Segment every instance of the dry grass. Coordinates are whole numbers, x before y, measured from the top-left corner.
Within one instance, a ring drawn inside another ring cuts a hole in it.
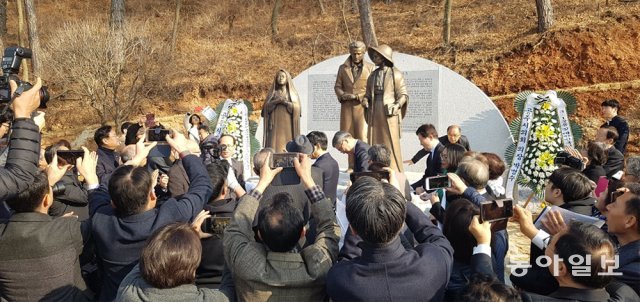
[[[331,57],[345,53],[349,38],[360,39],[359,15],[351,13],[348,2],[345,11],[346,27],[344,22],[339,0],[325,0],[326,14],[322,16],[316,0],[284,0],[278,25],[280,34],[274,41],[270,35],[271,0],[183,0],[177,51],[174,63],[168,57],[157,64],[173,64],[174,72],[166,76],[159,88],[178,95],[174,98],[159,96],[147,101],[147,107],[161,114],[175,114],[203,104],[214,104],[227,98],[251,99],[259,109],[271,83],[274,71],[280,68],[288,69],[294,76],[314,64]],[[606,28],[626,21],[640,13],[640,3],[625,3],[612,0],[607,7],[604,0],[587,1],[577,0],[553,1],[556,24],[551,33],[543,36],[536,33],[535,2],[530,0],[483,1],[477,0],[455,0],[452,12],[452,47],[443,47],[441,37],[443,10],[443,0],[395,0],[389,6],[378,0],[373,0],[373,12],[379,42],[390,45],[394,50],[427,58],[449,67],[476,82],[489,96],[515,92],[523,87],[542,89],[558,86],[558,79],[528,81],[510,74],[510,70],[526,63],[530,55],[546,61],[556,73],[564,72],[561,60],[554,64],[555,57],[544,57],[546,47],[556,47],[557,53],[581,52],[582,43],[571,49],[553,43],[565,43],[574,34],[583,40],[592,35],[599,40]],[[79,1],[58,0],[37,2],[42,43],[66,22],[82,20],[88,17],[103,19],[107,27],[110,0]],[[130,24],[145,24],[158,40],[169,43],[174,12],[174,1],[160,0],[127,1],[126,19]],[[65,114],[58,115],[56,109],[65,108],[66,104],[53,104],[49,114],[52,132],[70,133],[74,123],[69,122]],[[593,69],[577,75],[582,84],[597,82],[602,70]],[[15,13],[9,16],[9,34],[4,43],[16,43]],[[622,92],[623,102],[632,103],[638,95],[634,92]],[[604,54],[617,47],[615,39],[604,44],[607,48],[598,50]],[[545,41],[556,33],[565,34],[564,40]],[[633,61],[635,56],[620,57],[621,62]],[[498,104],[509,115],[509,103]],[[635,52],[635,48],[621,49],[620,53]],[[10,1],[9,12],[15,11],[15,2]],[[91,115],[80,119],[90,121]],[[57,79],[45,79],[51,83]]]

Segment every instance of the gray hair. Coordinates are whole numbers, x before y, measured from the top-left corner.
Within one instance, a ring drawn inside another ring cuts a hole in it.
[[[257,152],[253,157],[253,168],[254,172],[258,175],[262,167],[266,164],[269,164],[265,161],[274,153],[275,153],[274,149],[270,148],[264,148]]]
[[[338,144],[339,145],[346,140],[353,137],[352,136],[349,132],[342,131],[338,131],[334,136],[332,142],[332,144],[335,148]]]
[[[640,156],[635,156],[631,157],[628,157],[626,161],[626,165],[625,174],[628,175],[632,175],[636,177],[640,178]]]
[[[461,162],[458,166],[456,173],[467,185],[476,189],[484,189],[488,183],[489,177],[489,168],[487,164],[477,159],[465,158]]]
[[[385,145],[379,144],[375,144],[368,149],[367,153],[369,157],[369,158],[373,163],[377,163],[382,165],[388,168],[391,164],[391,156],[389,150]]]
[[[125,163],[134,158],[136,154],[136,146],[134,145],[128,145],[124,147],[120,153],[120,156],[123,163]]]

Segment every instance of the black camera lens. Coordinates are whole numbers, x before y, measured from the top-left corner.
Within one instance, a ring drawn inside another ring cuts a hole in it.
[[[66,189],[66,188],[65,184],[61,182],[57,182],[53,187],[52,185],[53,196],[56,197],[61,195],[65,193]]]

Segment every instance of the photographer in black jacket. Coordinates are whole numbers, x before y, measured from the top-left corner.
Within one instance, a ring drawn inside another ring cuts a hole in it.
[[[15,196],[19,193],[23,191],[33,182],[34,176],[38,170],[38,164],[41,138],[38,127],[31,118],[31,114],[37,109],[40,103],[40,89],[43,85],[39,77],[34,86],[18,95],[15,91],[18,87],[15,81],[11,80],[10,83],[12,94],[15,98],[9,107],[13,110],[14,117],[11,128],[12,132],[10,136],[7,159],[4,167],[0,168],[0,201],[4,201]]]

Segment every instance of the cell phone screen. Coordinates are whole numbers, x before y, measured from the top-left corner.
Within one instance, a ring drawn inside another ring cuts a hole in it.
[[[271,155],[270,166],[272,168],[282,167],[285,168],[294,167],[294,160],[297,156],[298,158],[298,153],[275,153]]]
[[[68,164],[75,165],[78,158],[82,158],[84,154],[84,150],[57,150],[56,153],[59,159],[59,163],[60,163],[60,159],[62,159]]]
[[[431,190],[443,188],[447,188],[451,186],[450,183],[448,176],[444,175],[440,176],[428,177],[425,182],[426,184],[426,190]]]
[[[513,216],[513,203],[511,199],[504,199],[499,201],[504,205],[499,207],[499,202],[493,201],[489,201],[481,203],[480,211],[481,217],[480,222],[489,221],[489,222],[506,219]]]
[[[147,130],[147,135],[146,140],[152,142],[154,141],[159,142],[166,142],[166,136],[169,135],[171,130],[167,129],[161,129],[157,128],[155,129],[151,129]]]
[[[359,178],[363,176],[367,176],[372,177],[378,180],[386,179],[385,180],[389,181],[390,176],[389,173],[390,172],[382,170],[384,171],[380,171],[370,172],[372,171],[364,172],[354,172],[350,174],[350,179],[352,183],[356,181]]]
[[[206,233],[222,236],[226,227],[228,226],[231,221],[231,217],[210,217],[206,218],[201,227],[202,231]]]

